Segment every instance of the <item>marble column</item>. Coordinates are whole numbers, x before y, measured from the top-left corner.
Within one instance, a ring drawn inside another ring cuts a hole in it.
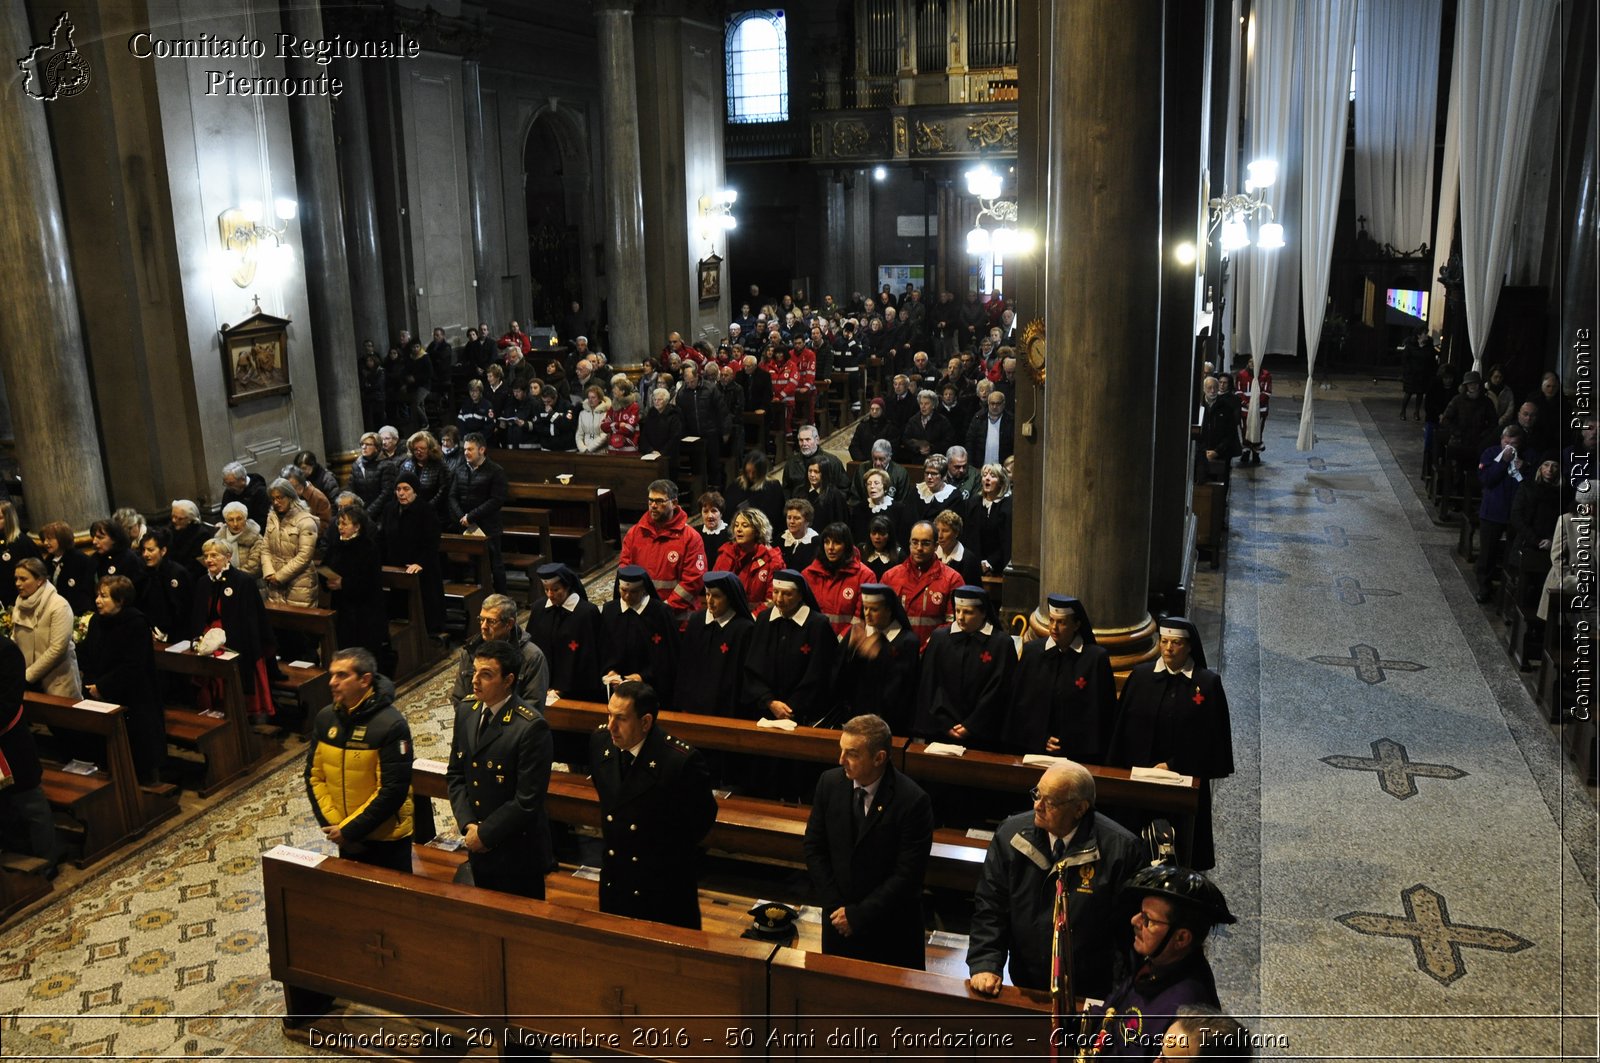
[[[80,321],[80,303],[70,259],[45,106],[23,92],[21,77],[12,77],[0,99],[0,196],[0,260],[7,264],[7,281],[0,293],[0,319],[12,341],[26,340],[26,357],[10,351],[0,361],[15,438],[23,441],[19,451],[26,507],[33,524],[61,518],[79,529],[112,511],[103,474],[101,450]],[[0,0],[0,55],[28,56],[34,42],[23,0]]]
[[[1051,94],[1042,88],[1051,84],[1055,58],[1053,22],[1059,6],[1048,0],[1020,0],[1017,17],[1019,81],[1027,87],[1018,100],[1020,143],[1016,169],[1020,226],[1032,229],[1041,239],[1032,267],[1019,270],[1004,285],[1019,308],[1019,319],[1029,321],[1042,317],[1050,272],[1063,266],[1062,256],[1045,254],[1052,206],[1048,148],[1051,130]],[[1017,387],[1013,411],[1015,422],[1015,475],[1013,481],[1013,551],[1004,577],[1002,606],[1006,615],[1031,614],[1041,605],[1040,566],[1042,496],[1045,466],[1043,393],[1030,383]],[[950,239],[965,257],[962,226],[954,226]],[[962,284],[955,289],[958,300],[964,299],[967,285],[963,271]]]
[[[606,271],[609,291],[608,311],[610,360],[613,365],[637,365],[649,351],[642,182],[632,0],[597,0],[594,6],[599,41],[605,184]]]
[[[488,184],[491,176],[487,171],[488,161],[485,152],[485,121],[482,95],[480,62],[468,59],[464,61],[462,87],[465,112],[465,133],[469,179],[468,186],[476,295],[476,315],[470,323],[497,322],[503,319],[497,303],[498,285],[491,258]]]
[[[852,241],[852,230],[848,227],[846,189],[842,176],[838,171],[824,170],[818,172],[819,197],[823,221],[821,273],[816,289],[816,294],[834,294],[842,305],[848,300],[851,283],[848,273],[848,249]]]
[[[1190,426],[1196,402],[1194,345],[1197,269],[1194,263],[1182,264],[1174,257],[1177,245],[1197,240],[1203,129],[1205,52],[1195,44],[1207,37],[1207,10],[1204,4],[1168,4],[1163,54],[1163,98],[1159,344],[1154,445],[1150,563],[1150,589],[1168,611],[1185,612],[1190,554],[1188,531],[1192,478]]]
[[[1127,667],[1154,649],[1154,626],[1147,606],[1157,338],[1156,307],[1160,292],[1160,227],[1161,87],[1159,78],[1126,76],[1148,63],[1149,42],[1162,39],[1163,0],[1079,0],[1055,7],[1050,36],[1057,60],[1048,88],[1051,120],[1047,129],[1047,193],[1053,202],[1047,230],[1044,318],[1050,345],[1049,375],[1044,394],[1046,445],[1051,474],[1044,477],[1040,518],[1040,567],[1043,590],[1071,593],[1083,599],[1117,667]]]
[[[294,147],[296,183],[300,194],[298,220],[304,251],[304,270],[318,281],[307,285],[323,429],[322,456],[331,463],[337,455],[356,451],[362,430],[358,351],[341,214],[337,152],[329,98],[312,95],[298,95],[287,98],[291,136]],[[284,28],[302,40],[322,40],[325,36],[320,3],[283,5]],[[290,78],[315,78],[321,72],[313,59],[287,58],[285,71]]]
[[[343,59],[338,63],[346,89],[334,105],[334,121],[337,137],[343,213],[354,332],[351,353],[359,358],[368,339],[372,340],[382,358],[391,337],[380,256],[374,175],[369,138],[362,62]]]

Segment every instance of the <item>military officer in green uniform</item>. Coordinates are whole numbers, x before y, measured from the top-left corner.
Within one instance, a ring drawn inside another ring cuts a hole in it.
[[[550,727],[538,709],[522,702],[515,694],[522,658],[515,648],[502,641],[488,641],[476,647],[473,663],[472,696],[457,703],[451,755],[446,777],[449,800],[468,853],[472,881],[479,886],[539,899],[545,896],[544,875],[555,866],[546,806],[553,751]]]
[[[592,736],[590,750],[591,776],[599,795],[604,849],[599,896],[601,911],[697,929],[701,926],[696,869],[697,848],[717,818],[717,807],[703,755],[655,726],[659,702],[654,688],[640,681],[621,682],[609,699],[607,724]]]

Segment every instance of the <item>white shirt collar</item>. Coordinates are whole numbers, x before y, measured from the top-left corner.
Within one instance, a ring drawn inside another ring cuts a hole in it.
[[[818,534],[817,530],[813,527],[808,527],[805,537],[797,539],[786,529],[783,534],[782,539],[784,545],[791,547],[809,544],[817,538]]]
[[[880,632],[875,629],[870,625],[863,625],[866,635],[881,634],[887,641],[891,641],[896,638],[902,629],[902,626],[898,620],[892,620],[890,624]]]
[[[873,803],[887,773],[886,773],[869,785],[854,785],[851,798],[856,802],[860,802],[859,793],[864,790],[868,795],[868,806]]]
[[[1180,670],[1182,675],[1188,678],[1193,676],[1194,670],[1194,660],[1192,656],[1187,659],[1183,669]],[[1166,666],[1164,659],[1157,659],[1154,670],[1156,674],[1164,673],[1179,674],[1174,672]]]
[[[644,613],[650,600],[648,594],[642,597],[637,605],[630,606],[619,597],[617,600],[620,607],[625,610],[630,610],[640,615]]]
[[[948,564],[955,562],[959,562],[964,556],[964,544],[958,540],[955,549],[949,554],[944,553],[936,548],[936,552],[941,560]]]
[[[570,613],[574,613],[578,602],[577,594],[569,593],[563,601],[560,608]],[[545,608],[550,608],[554,607],[554,603],[547,597],[545,601]]]
[[[784,619],[790,619],[798,626],[803,627],[810,615],[810,609],[808,605],[802,604],[791,617],[786,617],[776,608],[769,610],[768,617],[769,621],[776,621]]]
[[[1081,652],[1083,648],[1084,644],[1081,636],[1075,636],[1073,640],[1067,647],[1075,652]],[[1046,651],[1055,648],[1058,644],[1053,636],[1048,636],[1046,642],[1045,647]]]
[[[720,628],[725,628],[735,615],[735,610],[730,608],[721,619],[707,609],[706,615],[706,624],[715,624]]]
[[[625,751],[629,754],[636,760],[648,736],[647,734],[645,739],[644,737],[637,743]]]

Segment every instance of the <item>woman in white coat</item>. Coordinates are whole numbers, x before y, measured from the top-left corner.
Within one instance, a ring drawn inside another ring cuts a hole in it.
[[[74,618],[67,600],[58,593],[48,579],[47,572],[42,562],[35,558],[27,558],[17,565],[15,576],[18,597],[12,608],[12,639],[22,651],[26,664],[25,677],[28,687],[48,694],[77,699],[81,697],[80,680],[72,637]]]

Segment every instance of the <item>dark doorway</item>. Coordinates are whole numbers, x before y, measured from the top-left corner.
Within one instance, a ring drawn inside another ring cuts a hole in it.
[[[530,270],[526,318],[541,325],[555,325],[572,301],[582,301],[582,277],[579,226],[568,217],[567,160],[556,119],[545,113],[534,120],[526,140],[523,159],[525,203]]]

